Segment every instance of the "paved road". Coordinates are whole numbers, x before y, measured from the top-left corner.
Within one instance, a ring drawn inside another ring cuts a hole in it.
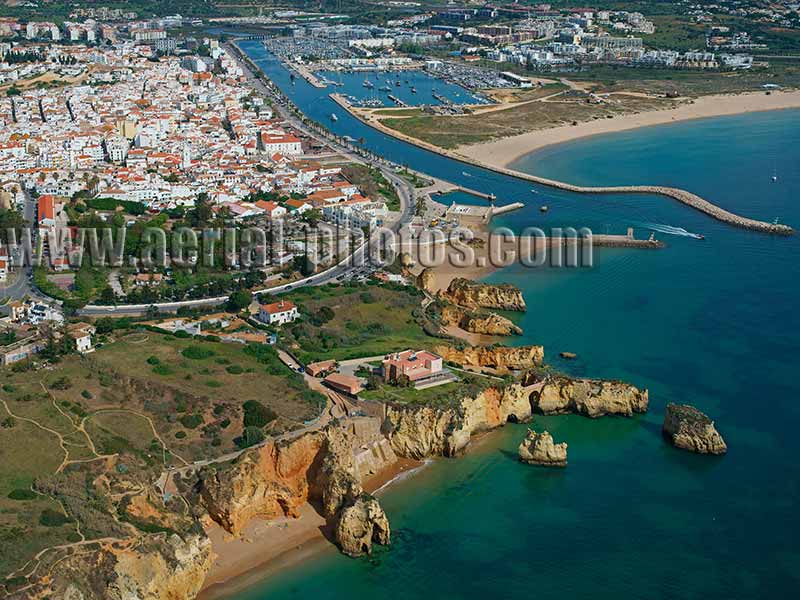
[[[41,302],[50,303],[56,302],[53,299],[40,293],[33,285],[30,279],[32,272],[32,265],[26,264],[23,268],[8,276],[10,282],[6,285],[0,285],[0,297],[12,299],[21,299],[27,296]],[[31,229],[33,234],[35,234],[36,214],[37,202],[28,193],[23,190],[25,197],[25,202],[23,206],[23,216]],[[32,241],[35,249],[35,240],[32,234]]]
[[[404,225],[411,221],[415,209],[414,189],[406,180],[397,175],[392,165],[379,158],[373,159],[364,157],[343,145],[323,131],[313,130],[284,105],[282,96],[275,90],[267,86],[251,72],[247,64],[239,60],[240,64],[245,72],[249,85],[274,101],[274,107],[279,115],[293,127],[309,136],[322,139],[334,150],[351,160],[365,162],[378,169],[394,186],[399,196],[401,207],[400,217],[390,228],[396,232]],[[358,248],[347,258],[337,265],[319,273],[292,283],[253,291],[256,293],[265,292],[276,294],[311,285],[318,286],[350,276],[363,265],[368,264],[367,256],[370,250],[378,251],[381,239],[374,239]],[[136,315],[145,313],[150,304],[103,306],[89,305],[78,311],[83,316]],[[219,305],[226,302],[228,295],[211,298],[154,304],[161,311],[171,312],[183,307],[206,307]],[[237,53],[228,46],[231,55],[238,58]]]

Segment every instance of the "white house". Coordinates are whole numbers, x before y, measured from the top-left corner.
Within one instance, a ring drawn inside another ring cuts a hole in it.
[[[292,302],[282,300],[275,303],[261,305],[258,316],[259,320],[267,324],[274,324],[281,325],[289,322],[293,322],[299,315],[296,305]]]
[[[77,323],[69,326],[68,332],[70,336],[75,341],[77,351],[82,354],[94,351],[92,343],[92,336],[95,332],[95,328],[91,325],[87,323]]]

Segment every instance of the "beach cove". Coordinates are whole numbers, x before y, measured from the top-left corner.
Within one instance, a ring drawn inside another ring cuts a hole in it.
[[[437,461],[417,475],[387,489],[381,500],[393,526],[393,545],[364,560],[352,560],[329,551],[271,576],[266,581],[231,597],[242,599],[384,595],[393,598],[441,598],[528,597],[533,589],[543,597],[687,597],[786,596],[798,585],[798,555],[793,535],[799,524],[794,510],[799,472],[793,457],[798,450],[795,367],[798,287],[797,240],[738,230],[680,205],[649,196],[580,196],[559,190],[531,190],[531,185],[446,159],[384,137],[354,120],[335,125],[364,136],[368,147],[432,175],[497,195],[500,201],[525,201],[526,208],[497,221],[509,227],[573,225],[617,232],[630,224],[646,232],[649,224],[664,224],[707,235],[705,243],[682,235],[665,236],[670,247],[653,253],[601,248],[594,269],[532,270],[514,266],[493,273],[488,280],[511,282],[523,288],[529,311],[515,318],[526,332],[515,343],[544,343],[548,361],[573,374],[621,378],[651,390],[651,411],[635,420],[538,417],[535,423],[570,444],[570,466],[558,473],[519,465],[514,454],[525,427],[508,425],[461,459]],[[684,187],[715,200],[729,210],[767,220],[800,221],[795,199],[800,188],[796,152],[800,135],[796,110],[679,123],[588,139],[546,149],[514,167],[590,186],[645,181]],[[731,449],[723,459],[687,455],[671,448],[660,438],[660,418],[667,401],[692,403],[713,416]],[[269,75],[314,119],[330,111],[330,102],[316,100],[303,84],[289,90],[280,67],[261,57]],[[578,360],[564,364],[555,356],[564,349],[578,353]],[[546,200],[552,210],[541,216],[537,206]],[[769,181],[775,171],[780,183]]]

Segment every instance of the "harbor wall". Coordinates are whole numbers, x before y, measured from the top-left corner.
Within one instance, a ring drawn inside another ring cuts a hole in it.
[[[691,192],[678,188],[652,185],[606,186],[580,186],[525,173],[504,167],[487,164],[458,154],[406,135],[387,127],[376,120],[367,119],[356,111],[339,95],[331,95],[334,101],[363,123],[381,132],[398,139],[460,162],[496,172],[519,179],[558,189],[581,194],[653,194],[670,198],[701,212],[715,219],[733,226],[774,235],[790,236],[794,234],[794,229],[787,225],[756,220],[738,215],[726,210]]]

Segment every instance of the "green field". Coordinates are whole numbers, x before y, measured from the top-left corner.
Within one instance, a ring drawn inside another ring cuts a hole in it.
[[[164,523],[148,521],[127,513],[125,498],[155,481],[165,467],[182,465],[235,451],[244,427],[244,402],[255,399],[263,407],[261,421],[255,425],[265,435],[289,430],[318,415],[324,396],[306,387],[304,380],[281,363],[274,348],[177,337],[148,330],[115,330],[103,346],[88,356],[68,355],[51,365],[39,364],[20,372],[9,368],[0,372],[0,579],[13,573],[44,548],[104,537],[124,538],[142,532],[182,529],[185,505],[171,506]],[[45,554],[45,563],[58,557],[58,551]]]
[[[409,387],[399,387],[384,383],[378,389],[361,392],[359,396],[365,399],[376,401],[426,405],[431,406],[451,406],[465,397],[475,397],[479,392],[498,382],[485,377],[468,375],[459,372],[459,381],[419,390]]]
[[[399,290],[377,285],[373,286],[327,286],[296,292],[289,297],[298,304],[301,313],[308,317],[304,320],[282,330],[284,341],[304,361],[331,359],[343,359],[384,354],[401,349],[427,347],[440,340],[426,334],[417,322],[414,312],[419,308],[421,298],[415,290]],[[323,323],[315,325],[314,316],[324,307],[331,310],[334,317]]]

